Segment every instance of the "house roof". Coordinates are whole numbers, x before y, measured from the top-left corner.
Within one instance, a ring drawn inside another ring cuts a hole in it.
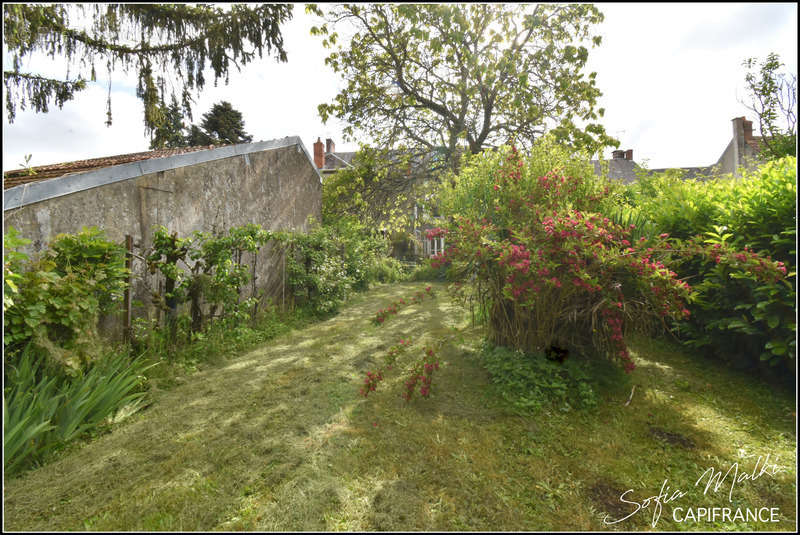
[[[706,179],[711,176],[713,166],[702,166],[700,167],[685,167],[669,168],[647,169],[648,174],[662,173],[671,170],[679,170],[683,172],[683,179],[694,179],[701,180]]]
[[[31,175],[29,169],[20,169],[4,172],[3,177],[3,190],[19,185],[64,176],[69,174],[80,173],[112,166],[140,161],[177,155],[216,148],[214,145],[209,145],[156,150],[68,162],[37,166],[29,168],[36,173]]]
[[[298,152],[304,154],[320,181],[322,179],[308,151],[298,136],[290,136],[280,139],[216,147],[204,146],[162,150],[122,155],[41,167],[44,173],[44,168],[53,167],[50,175],[46,177],[38,175],[18,177],[27,180],[20,183],[5,186],[3,199],[5,211],[48,199],[134,178],[144,175],[241,155],[247,162],[249,154],[294,146]]]
[[[349,166],[352,162],[355,152],[334,152],[324,154],[324,166],[319,170],[322,172],[331,172]]]
[[[621,180],[625,183],[629,183],[638,179],[636,170],[641,168],[634,161],[620,158],[613,158],[608,160],[602,160],[608,163],[608,177],[612,179]],[[596,176],[601,174],[601,160],[592,160],[590,161],[594,166]]]

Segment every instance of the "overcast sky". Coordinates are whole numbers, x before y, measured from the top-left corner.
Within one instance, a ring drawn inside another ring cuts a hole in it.
[[[634,159],[652,168],[709,165],[715,163],[732,137],[731,118],[746,115],[751,121],[755,117],[738,101],[746,99],[742,61],[748,57],[764,58],[769,52],[777,52],[789,71],[797,74],[797,5],[791,4],[691,4],[597,4],[606,17],[598,31],[603,37],[602,45],[590,50],[588,71],[597,71],[597,85],[603,93],[599,104],[607,110],[603,122],[607,131],[621,141],[620,149],[633,149]],[[334,139],[337,151],[356,150],[357,145],[341,143],[341,125],[332,120],[324,125],[316,112],[318,104],[331,101],[342,83],[323,62],[326,54],[319,37],[309,36],[309,28],[320,20],[305,14],[303,4],[296,4],[291,22],[282,26],[289,63],[278,63],[271,57],[247,65],[241,73],[231,73],[229,85],[209,83],[196,101],[194,123],[217,101],[227,100],[244,115],[245,129],[257,141],[299,135],[310,152],[317,137]],[[72,101],[43,115],[20,110],[13,125],[3,118],[3,171],[22,167],[26,154],[32,154],[30,165],[40,165],[149,150],[149,140],[144,137],[141,102],[135,97],[132,78],[115,74],[112,89],[113,127],[105,127],[106,82],[92,83]],[[22,68],[63,76],[65,66],[35,57]]]

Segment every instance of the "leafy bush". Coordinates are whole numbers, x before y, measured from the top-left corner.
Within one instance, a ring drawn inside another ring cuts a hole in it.
[[[613,205],[613,186],[597,176],[585,158],[547,140],[536,145],[529,156],[522,158],[512,146],[478,155],[466,162],[452,189],[443,193],[443,209],[454,221],[445,232],[450,246],[432,265],[449,264],[455,279],[467,281],[483,308],[489,311],[489,339],[495,344],[534,353],[542,352],[553,344],[586,352],[597,352],[621,361],[629,371],[633,366],[623,338],[631,323],[643,329],[649,317],[654,324],[663,316],[682,317],[686,312],[683,305],[690,289],[652,255],[655,250],[667,251],[666,235],[632,244],[631,228],[623,228],[596,211]]]
[[[368,276],[368,280],[383,283],[391,283],[400,282],[408,279],[409,275],[405,264],[396,258],[388,256],[379,256],[374,261],[369,270]]]
[[[290,234],[283,238],[288,249],[287,264],[287,280],[293,295],[303,305],[320,314],[334,313],[351,291],[366,290],[387,254],[387,244],[384,238],[375,235],[361,225],[345,217],[331,225],[316,227],[306,234]]]
[[[596,406],[598,402],[597,395],[592,384],[592,376],[587,361],[583,362],[567,359],[563,364],[548,360],[544,353],[531,354],[485,343],[480,352],[481,362],[490,374],[493,382],[501,395],[517,412],[530,413],[548,406],[565,410],[573,408],[588,408]]]
[[[93,357],[97,339],[96,328],[99,314],[106,312],[120,299],[127,283],[128,271],[125,267],[124,248],[105,239],[103,232],[93,227],[88,229],[84,227],[77,235],[57,235],[48,249],[39,259],[32,261],[14,249],[28,240],[20,240],[12,227],[3,239],[7,249],[4,273],[5,287],[10,290],[11,300],[5,302],[4,333],[5,362],[9,363],[22,347],[32,343],[48,355],[48,361],[63,372],[74,374]]]
[[[743,270],[763,284],[778,283],[785,273],[784,267],[747,250],[744,255],[728,244],[708,244],[696,239],[678,240],[663,232],[654,236],[649,229],[634,239],[635,223],[623,228],[603,213],[613,213],[624,196],[621,187],[596,176],[585,155],[575,154],[547,139],[536,144],[529,155],[522,157],[512,146],[474,156],[464,163],[462,173],[453,179],[454,188],[442,190],[443,211],[451,217],[449,228],[435,230],[451,244],[431,265],[450,265],[449,274],[477,297],[481,309],[488,311],[488,333],[491,343],[537,354],[553,346],[564,347],[586,355],[599,354],[619,361],[629,372],[634,367],[624,338],[630,330],[649,330],[669,320],[682,320],[691,313],[685,306],[693,291],[671,268],[677,258],[711,259]]]
[[[446,268],[442,266],[433,267],[431,259],[424,259],[418,264],[408,277],[410,281],[421,282],[443,282],[447,280]]]
[[[723,177],[705,182],[678,179],[668,175],[653,175],[629,186],[625,196],[633,211],[645,217],[658,231],[685,237],[692,234],[702,234],[704,243],[713,247],[727,246],[756,252],[780,262],[787,274],[786,279],[767,282],[760,279],[737,262],[727,264],[718,262],[715,257],[695,257],[674,265],[681,278],[693,279],[696,298],[689,308],[692,314],[688,320],[679,323],[677,331],[687,344],[740,366],[754,366],[762,362],[793,371],[796,353],[794,308],[796,291],[795,260],[796,226],[796,157],[787,157],[766,164],[738,179]]]
[[[4,473],[11,475],[32,464],[40,461],[48,454],[103,424],[105,420],[121,408],[138,402],[145,394],[140,388],[148,367],[141,358],[131,360],[125,352],[112,353],[93,363],[87,371],[74,377],[49,377],[39,364],[43,357],[29,344],[16,363],[6,371],[7,379],[4,389]]]

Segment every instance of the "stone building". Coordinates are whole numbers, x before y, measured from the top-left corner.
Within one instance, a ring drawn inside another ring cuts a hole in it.
[[[160,150],[36,167],[34,175],[23,169],[4,173],[4,231],[10,225],[17,229],[21,237],[33,240],[27,252],[35,253],[45,248],[48,242],[59,233],[75,233],[85,226],[95,226],[103,230],[110,241],[122,242],[129,234],[135,243],[134,296],[144,301],[149,292],[158,286],[157,276],[146,272],[140,254],[151,246],[154,226],[162,225],[182,238],[196,231],[223,232],[233,227],[254,223],[268,230],[306,230],[310,216],[319,221],[321,217],[321,177],[310,155],[298,136],[283,139],[217,147],[211,146]],[[253,270],[254,280],[252,292],[267,297],[280,297],[284,289],[283,252],[269,245],[261,249],[256,258],[242,258]]]

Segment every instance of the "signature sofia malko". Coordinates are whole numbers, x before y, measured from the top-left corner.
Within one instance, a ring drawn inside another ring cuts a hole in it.
[[[783,470],[777,465],[778,457],[770,464],[770,453],[765,456],[759,456],[751,472],[740,472],[739,462],[732,463],[727,471],[717,470],[712,466],[705,470],[694,484],[695,488],[706,483],[702,495],[707,495],[710,491],[715,494],[728,483],[728,500],[732,502],[733,492],[736,485],[747,480],[754,481],[765,475],[773,476]],[[721,507],[707,508],[677,507],[673,508],[673,520],[680,522],[688,520],[728,521],[735,520],[744,521],[777,522],[778,508],[736,509]],[[655,527],[661,516],[664,504],[675,502],[686,496],[688,491],[684,491],[678,488],[672,490],[668,484],[668,479],[664,479],[660,492],[639,502],[626,498],[634,489],[627,489],[620,497],[620,501],[633,507],[632,511],[622,518],[610,520],[607,514],[603,520],[606,525],[616,524],[630,518],[643,510],[652,509],[652,527]]]

